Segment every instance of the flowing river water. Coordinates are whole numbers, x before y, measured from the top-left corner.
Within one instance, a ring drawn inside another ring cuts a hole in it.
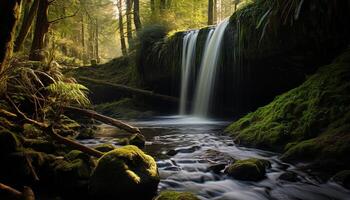
[[[189,191],[195,193],[200,199],[207,200],[263,200],[267,199],[278,200],[350,200],[350,191],[332,182],[322,183],[305,172],[298,170],[295,166],[285,163],[278,159],[279,154],[235,145],[230,137],[224,135],[223,130],[228,124],[228,122],[222,121],[214,121],[204,120],[196,118],[174,116],[172,117],[160,117],[145,121],[132,122],[135,126],[139,127],[147,139],[145,151],[156,159],[158,164],[161,181],[159,185],[159,190],[164,190],[168,189],[180,191]],[[271,163],[271,168],[267,169],[266,178],[257,182],[236,180],[226,175],[223,171],[216,173],[209,170],[210,166],[220,163],[228,163],[233,159],[237,159],[258,158],[269,160]],[[90,145],[94,145],[98,143],[112,143],[113,140],[111,132],[115,132],[115,128],[108,126],[102,126],[102,136],[92,140],[84,140],[83,143]],[[297,174],[296,180],[290,181],[278,179],[280,175],[287,172]]]

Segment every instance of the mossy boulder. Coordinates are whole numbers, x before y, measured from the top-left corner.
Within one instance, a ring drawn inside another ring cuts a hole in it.
[[[12,153],[16,151],[20,144],[20,143],[16,135],[12,132],[8,130],[1,127],[0,128],[0,155],[6,155]]]
[[[332,180],[337,183],[348,189],[350,189],[350,170],[344,170],[342,171],[341,171],[336,174],[332,177]]]
[[[129,139],[129,144],[132,145],[136,146],[142,149],[146,146],[145,145],[146,140],[144,136],[142,134],[136,133],[137,134],[133,134]]]
[[[73,197],[88,193],[88,189],[89,179],[92,173],[94,167],[94,163],[89,156],[78,150],[73,150],[66,155],[64,159],[57,159],[52,163],[50,167],[53,171],[53,184],[61,189],[58,190],[61,191],[63,196]]]
[[[115,149],[115,146],[111,144],[106,144],[107,143],[103,144],[100,144],[96,146],[92,147],[95,149],[102,152],[107,152],[111,151]]]
[[[199,198],[195,195],[189,192],[185,192],[169,191],[163,191],[154,199],[157,200],[199,200]]]
[[[119,199],[123,197],[127,199],[141,199],[146,200],[151,199],[156,195],[158,184],[160,180],[157,166],[155,161],[151,156],[147,155],[137,147],[132,145],[121,147],[107,153],[98,160],[98,164],[93,173],[90,180],[90,193],[93,198],[98,199]]]
[[[27,148],[30,148],[37,151],[48,153],[54,153],[59,148],[51,141],[49,141],[45,139],[25,139],[23,143],[23,146]]]
[[[269,165],[269,162],[265,160],[256,159],[254,158],[250,158],[252,159],[239,160],[229,166],[225,171],[228,175],[234,178],[239,180],[256,181],[263,179],[265,177],[266,169]]]

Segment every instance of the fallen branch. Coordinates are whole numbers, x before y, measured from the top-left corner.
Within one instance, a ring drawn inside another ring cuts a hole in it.
[[[55,140],[63,144],[71,147],[77,150],[81,151],[90,155],[98,158],[104,155],[103,154],[103,153],[94,149],[83,145],[79,143],[62,136],[56,133],[53,127],[49,127],[48,130],[49,135]]]
[[[129,95],[139,95],[147,97],[173,103],[177,104],[179,101],[179,99],[175,97],[159,94],[152,91],[145,90],[131,87],[119,84],[109,83],[109,82],[93,79],[86,77],[79,77],[78,79],[83,81],[87,81],[95,84],[99,84],[109,86],[113,88],[114,89]]]
[[[98,158],[102,156],[104,154],[101,152],[83,145],[79,143],[62,136],[56,133],[52,126],[45,123],[39,122],[28,117],[22,112],[19,109],[16,105],[8,95],[6,95],[6,97],[7,101],[11,104],[16,111],[18,115],[22,117],[24,120],[37,126],[45,130],[48,130],[49,135],[55,140],[65,145],[69,146],[73,148],[81,151],[90,155]],[[36,174],[34,175],[33,173],[34,177]]]
[[[1,196],[0,197],[6,197],[6,199],[23,200],[35,200],[35,196],[34,193],[30,187],[24,187],[23,192],[21,192],[11,187],[4,184],[0,183],[0,192]]]
[[[77,112],[86,116],[97,120],[102,122],[116,127],[124,130],[130,133],[140,133],[140,130],[137,128],[123,122],[115,119],[98,113],[92,110],[78,108],[69,106],[65,108],[67,109],[76,112]]]

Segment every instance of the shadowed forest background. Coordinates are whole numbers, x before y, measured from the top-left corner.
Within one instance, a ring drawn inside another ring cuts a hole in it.
[[[350,198],[350,68],[350,0],[319,1],[301,0],[1,0],[0,8],[0,199],[62,199],[213,200],[269,200],[284,199],[301,200],[328,199],[344,200]]]

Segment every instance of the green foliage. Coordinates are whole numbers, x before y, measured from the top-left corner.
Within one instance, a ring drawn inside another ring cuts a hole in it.
[[[82,106],[86,106],[90,105],[90,102],[86,95],[88,90],[86,87],[80,84],[74,83],[67,83],[60,81],[53,83],[46,87],[49,92],[51,93],[51,97],[49,98],[55,99],[53,100],[59,104],[64,105],[66,105],[72,103],[76,103]]]

